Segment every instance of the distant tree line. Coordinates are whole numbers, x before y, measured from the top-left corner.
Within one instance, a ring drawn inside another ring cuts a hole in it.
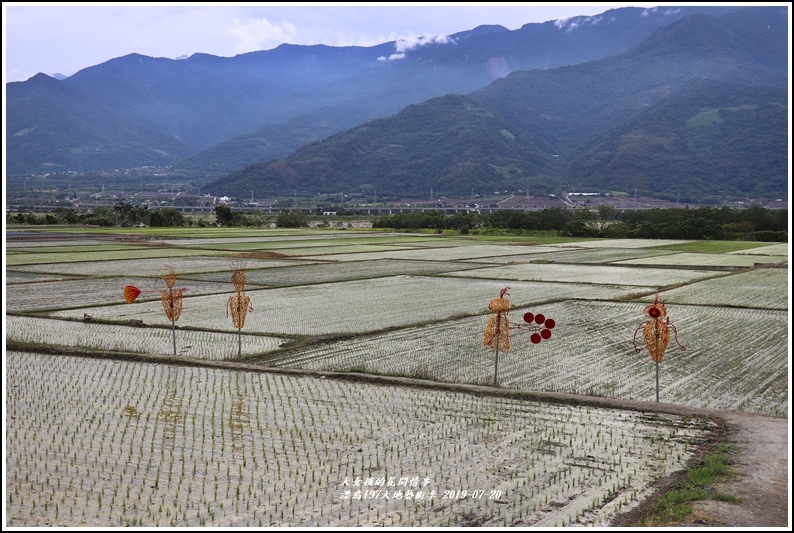
[[[384,229],[416,229],[457,230],[461,233],[497,231],[556,231],[560,236],[616,238],[649,238],[705,240],[752,240],[768,242],[788,242],[788,210],[770,210],[756,206],[745,209],[703,207],[699,208],[659,209],[624,211],[619,212],[612,206],[602,205],[596,210],[570,210],[557,207],[535,211],[504,210],[482,213],[472,211],[448,214],[441,210],[432,210],[383,216],[373,220],[373,227]]]
[[[569,210],[558,207],[535,211],[501,210],[485,213],[472,211],[449,214],[442,210],[429,210],[375,217],[372,228],[404,230],[430,229],[441,230],[457,230],[462,234],[475,233],[552,231],[562,236],[579,237],[683,239],[692,240],[751,240],[767,242],[788,242],[788,210],[771,210],[756,206],[745,209],[717,208],[712,207],[618,211],[612,206],[602,205],[596,210]],[[112,208],[99,207],[87,212],[66,208],[57,208],[47,214],[19,213],[7,215],[7,222],[36,225],[77,224],[104,226],[134,225],[141,222],[153,227],[180,227],[194,224],[172,206],[151,211],[145,206],[133,206],[122,201]],[[307,214],[299,210],[282,210],[275,218],[256,212],[245,214],[223,205],[215,207],[216,225],[227,227],[261,227],[274,223],[279,227],[303,227],[308,225]],[[197,225],[207,225],[202,219]]]
[[[154,227],[179,227],[191,225],[182,213],[171,207],[167,207],[157,210],[149,210],[148,206],[133,205],[126,202],[120,202],[111,207],[97,207],[87,211],[70,208],[54,208],[52,212],[39,215],[32,213],[7,214],[7,222],[12,223],[39,225],[78,224],[102,226],[130,226],[142,223]]]
[[[244,214],[225,205],[220,205],[215,207],[216,225],[227,227],[238,227],[242,226],[255,227],[265,226],[275,222],[276,226],[294,228],[308,226],[308,219],[306,213],[299,210],[283,210],[274,218],[270,216],[266,216],[256,211],[248,214]]]

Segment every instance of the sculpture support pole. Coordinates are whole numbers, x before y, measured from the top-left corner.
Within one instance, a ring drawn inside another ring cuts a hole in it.
[[[173,289],[169,286],[169,296],[171,311],[172,333],[173,340],[173,344],[174,356],[177,356],[176,345],[175,327],[174,310],[174,300]]]
[[[656,367],[656,402],[659,402],[659,363],[657,362],[655,363]]]
[[[175,322],[173,318],[171,319],[172,325],[173,347],[175,357],[177,355],[176,346],[175,326]]]
[[[495,361],[494,380],[492,385],[497,386],[498,361],[499,355],[499,340],[498,336],[496,342]]]
[[[244,293],[241,291],[237,291],[237,299],[238,317],[243,317],[243,297]],[[241,358],[241,329],[242,325],[240,322],[238,329],[238,358]]]

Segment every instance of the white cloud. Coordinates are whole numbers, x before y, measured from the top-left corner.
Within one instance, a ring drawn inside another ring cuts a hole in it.
[[[235,17],[233,21],[234,26],[230,30],[237,40],[235,49],[241,53],[274,48],[283,43],[295,42],[298,38],[298,30],[294,25],[286,21],[278,25],[271,23],[267,18],[253,19],[246,23],[242,23]]]
[[[567,34],[579,27],[587,25],[595,25],[601,22],[602,18],[600,15],[596,17],[574,17],[554,20],[555,26],[559,29],[565,29]]]
[[[424,46],[435,43],[440,44],[446,44],[452,40],[446,35],[442,35],[427,37],[419,37],[412,35],[409,36],[401,38],[396,41],[395,45],[397,53],[400,53],[412,50],[420,46]]]
[[[413,50],[421,46],[426,46],[430,44],[441,44],[454,43],[456,42],[447,35],[440,35],[429,37],[419,37],[412,35],[405,37],[396,38],[392,35],[391,40],[395,40],[395,46],[396,52],[387,58],[383,56],[377,57],[378,61],[389,61],[402,59],[406,57],[406,52]]]

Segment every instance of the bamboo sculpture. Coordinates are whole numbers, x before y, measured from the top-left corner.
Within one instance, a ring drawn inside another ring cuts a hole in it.
[[[183,293],[187,291],[187,288],[174,289],[177,277],[173,269],[170,265],[166,265],[165,272],[162,276],[167,288],[158,290],[161,296],[161,302],[166,315],[170,320],[172,324],[173,350],[176,356],[176,346],[175,323],[181,315],[183,305]],[[156,292],[154,291],[144,291],[133,285],[128,285],[124,287],[124,293],[125,301],[130,304],[134,302],[142,292]]]
[[[659,364],[663,361],[664,355],[669,343],[670,337],[670,327],[674,331],[676,343],[680,346],[681,350],[685,351],[686,347],[680,344],[678,340],[678,332],[674,325],[670,322],[665,305],[659,300],[659,296],[657,293],[654,303],[645,307],[643,312],[645,316],[650,319],[645,324],[641,324],[635,331],[634,336],[634,341],[635,353],[639,353],[642,349],[638,347],[636,339],[637,334],[642,328],[645,344],[656,366],[656,401],[659,402]]]
[[[551,337],[551,331],[556,325],[554,320],[546,317],[542,314],[535,314],[528,312],[523,315],[524,324],[510,322],[508,316],[511,306],[506,297],[510,288],[509,286],[502,289],[499,298],[492,299],[488,307],[493,314],[488,321],[482,345],[495,350],[494,386],[497,386],[499,351],[508,352],[510,348],[510,341],[509,334],[511,325],[520,330],[527,330],[532,332],[530,339],[533,344],[537,344]]]
[[[245,284],[247,279],[244,270],[245,262],[232,262],[232,268],[233,272],[231,280],[235,288],[235,294],[231,295],[228,300],[226,313],[227,317],[231,311],[233,326],[238,329],[238,357],[241,357],[241,330],[244,326],[247,313],[253,311],[253,307],[250,297],[245,294]]]

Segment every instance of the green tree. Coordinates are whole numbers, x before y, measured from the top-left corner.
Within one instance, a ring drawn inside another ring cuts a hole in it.
[[[598,206],[598,225],[600,230],[606,228],[609,222],[614,216],[616,211],[615,207],[611,205],[602,204]]]
[[[114,210],[121,218],[120,222],[130,222],[130,218],[135,209],[131,204],[122,201],[115,204],[114,206]]]
[[[279,227],[287,227],[292,228],[303,227],[307,225],[307,215],[303,212],[299,210],[292,210],[288,211],[283,211],[276,217],[276,225]]]
[[[234,214],[231,208],[227,206],[223,205],[219,205],[215,207],[216,222],[222,226],[227,227],[234,225]]]

